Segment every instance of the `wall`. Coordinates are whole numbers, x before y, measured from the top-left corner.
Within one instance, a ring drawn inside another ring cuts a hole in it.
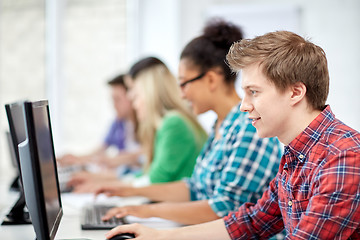
[[[45,70],[45,21],[44,0],[21,0],[17,1],[7,0],[2,0],[0,3],[0,174],[9,173],[8,169],[10,164],[5,137],[5,131],[8,127],[5,111],[4,104],[23,99],[42,99],[46,97]]]
[[[55,147],[56,154],[60,154],[64,152],[82,153],[92,149],[101,143],[110,122],[114,117],[107,81],[119,73],[124,72],[127,68],[127,7],[126,0],[28,0],[0,0],[0,128],[0,171],[7,171],[9,165],[7,148],[4,139],[4,131],[8,129],[7,119],[5,115],[4,104],[22,99],[34,100],[49,99]]]
[[[59,105],[57,104],[58,116],[53,122],[60,121],[59,128],[54,130],[60,135],[57,145],[57,153],[69,152],[82,153],[91,150],[101,144],[107,129],[114,116],[109,88],[106,82],[116,75],[127,70],[127,50],[126,46],[127,40],[126,16],[127,14],[126,1],[110,0],[99,1],[95,0],[69,0],[62,11],[61,32],[59,45],[61,57],[61,76],[57,81],[60,88],[55,91],[61,91]]]

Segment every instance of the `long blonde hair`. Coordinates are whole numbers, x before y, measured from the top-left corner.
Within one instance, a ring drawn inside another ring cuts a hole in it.
[[[151,163],[154,156],[154,145],[156,132],[162,122],[162,120],[167,113],[171,111],[177,111],[192,123],[194,130],[196,138],[200,138],[205,132],[190,109],[186,106],[185,101],[181,98],[180,89],[174,76],[163,62],[155,58],[152,57],[141,60],[135,64],[130,71],[130,76],[133,82],[141,86],[141,93],[144,98],[144,102],[147,113],[146,121],[140,121],[138,132],[140,141],[144,149],[148,159],[145,169],[147,169]],[[131,71],[135,69],[137,71]]]

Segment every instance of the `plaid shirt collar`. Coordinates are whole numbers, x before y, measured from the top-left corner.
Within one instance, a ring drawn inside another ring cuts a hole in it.
[[[284,155],[287,155],[291,153],[295,156],[298,161],[303,162],[307,159],[308,154],[312,148],[318,141],[324,131],[331,123],[335,118],[335,116],[331,110],[329,104],[309,125],[305,130],[301,133],[292,141],[291,141],[289,145],[284,147]],[[289,163],[285,163],[284,168],[286,168]]]

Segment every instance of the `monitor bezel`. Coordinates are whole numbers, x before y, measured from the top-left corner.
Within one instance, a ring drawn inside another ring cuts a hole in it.
[[[23,142],[19,144],[20,166],[23,179],[23,186],[27,205],[33,224],[34,229],[38,240],[53,240],[60,224],[63,213],[57,170],[54,146],[52,132],[49,107],[47,99],[42,101],[32,102],[24,102],[24,111],[27,139]],[[48,125],[49,125],[49,131],[51,144],[53,151],[52,151],[54,167],[54,176],[55,176],[59,205],[59,210],[55,219],[53,226],[49,226],[47,218],[46,208],[44,196],[44,191],[42,183],[41,174],[40,162],[37,144],[36,133],[33,111],[36,108],[46,108]],[[28,160],[30,157],[30,163]]]

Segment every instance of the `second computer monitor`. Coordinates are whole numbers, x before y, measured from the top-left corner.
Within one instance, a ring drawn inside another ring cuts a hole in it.
[[[16,167],[17,171],[17,175],[13,184],[14,187],[17,182],[18,184],[18,188],[20,193],[18,199],[13,206],[2,222],[2,225],[10,225],[27,224],[31,223],[28,212],[24,211],[25,203],[25,197],[23,191],[22,185],[18,179],[21,179],[20,164],[18,148],[18,144],[26,139],[26,133],[24,115],[24,101],[7,104],[5,106],[9,127],[10,133],[9,131],[10,136],[8,136],[9,146],[10,152],[14,159],[12,161]]]
[[[24,106],[26,133],[26,139],[18,145],[20,160],[20,166],[26,202],[33,224],[37,240],[52,240],[55,236],[63,214],[58,181],[55,154],[54,150],[50,119],[48,101],[39,101],[37,102],[25,102]]]
[[[15,155],[17,170],[20,171],[19,166],[19,161],[18,144],[22,142],[26,139],[26,133],[24,116],[23,105],[24,101],[20,101],[18,102],[11,103],[5,105],[5,108],[8,120],[12,146],[11,150],[13,150],[13,155]]]

